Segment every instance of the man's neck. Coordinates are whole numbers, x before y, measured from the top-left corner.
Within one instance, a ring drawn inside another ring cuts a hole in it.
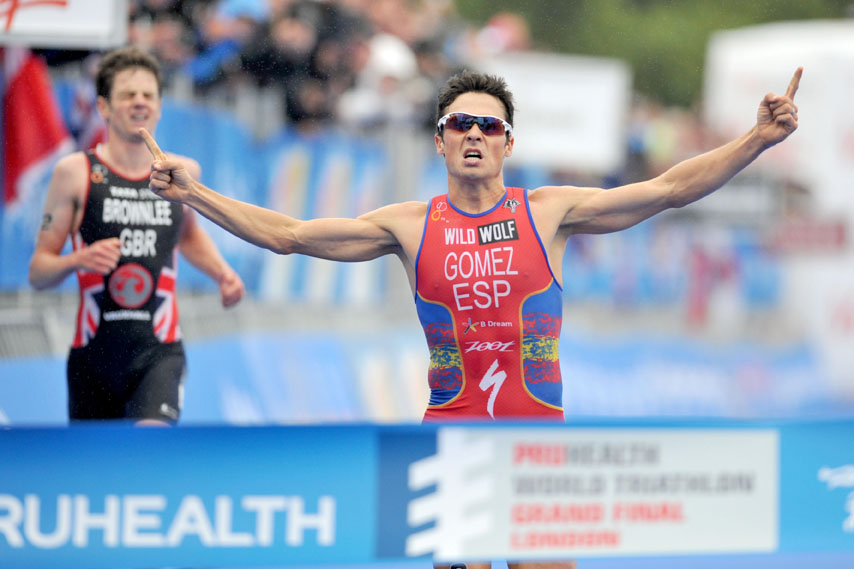
[[[98,146],[98,153],[110,166],[119,172],[131,178],[144,177],[150,170],[152,159],[151,155],[143,141],[133,142],[124,140],[117,136],[108,136],[107,141]]]
[[[449,177],[449,199],[454,206],[467,213],[481,213],[493,208],[506,191],[503,181],[503,176],[499,176],[486,182],[468,183],[458,181]]]

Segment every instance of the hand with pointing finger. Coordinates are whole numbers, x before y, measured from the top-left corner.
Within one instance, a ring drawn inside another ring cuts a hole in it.
[[[761,103],[757,115],[757,132],[767,147],[773,146],[786,138],[798,128],[798,109],[794,102],[794,98],[804,69],[800,66],[795,72],[784,95],[767,94]]]
[[[171,159],[161,150],[152,136],[145,128],[140,128],[139,132],[153,157],[152,170],[149,187],[157,195],[169,201],[185,203],[194,185],[194,181],[185,167],[181,162]]]

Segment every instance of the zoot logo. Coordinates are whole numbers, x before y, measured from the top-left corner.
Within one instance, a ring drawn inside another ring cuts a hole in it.
[[[510,352],[515,344],[515,341],[504,342],[498,341],[469,341],[471,342],[466,342],[465,353],[476,351],[480,352],[489,351]]]

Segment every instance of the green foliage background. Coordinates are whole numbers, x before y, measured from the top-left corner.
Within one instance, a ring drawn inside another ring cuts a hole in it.
[[[690,106],[698,101],[701,93],[706,44],[712,32],[770,22],[815,19],[839,19],[854,14],[854,0],[456,0],[457,11],[463,19],[476,26],[482,26],[493,14],[504,11],[515,12],[525,17],[530,25],[532,40],[536,49],[568,53],[615,57],[628,62],[633,69],[635,90],[667,105]]]

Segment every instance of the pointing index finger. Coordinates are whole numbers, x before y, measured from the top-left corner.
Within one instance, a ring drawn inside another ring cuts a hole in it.
[[[161,150],[152,135],[144,128],[140,128],[139,132],[155,160],[167,160],[168,156]]]
[[[799,83],[803,72],[803,67],[798,67],[795,72],[787,88],[786,96],[793,100],[799,87]]]

